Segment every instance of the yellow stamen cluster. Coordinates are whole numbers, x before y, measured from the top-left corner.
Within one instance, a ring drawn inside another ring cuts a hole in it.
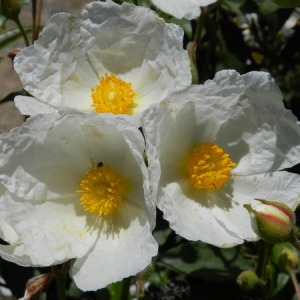
[[[128,185],[126,180],[120,175],[116,172],[108,167],[100,165],[93,164],[92,168],[86,172],[85,176],[80,179],[82,180],[78,183],[80,188],[77,192],[82,195],[80,199],[81,204],[85,211],[102,216],[112,215],[116,210],[125,196],[127,189]]]
[[[113,74],[106,74],[100,79],[99,84],[91,89],[92,91],[91,97],[93,101],[92,105],[97,113],[129,114],[132,114],[135,104],[133,100],[136,95],[137,95],[132,88],[132,84],[123,80],[119,78]]]
[[[187,160],[185,165],[193,185],[197,189],[220,189],[225,182],[229,180],[229,176],[232,168],[236,166],[236,164],[230,160],[229,154],[225,153],[224,149],[212,143],[207,142],[202,144],[201,144],[192,151]]]

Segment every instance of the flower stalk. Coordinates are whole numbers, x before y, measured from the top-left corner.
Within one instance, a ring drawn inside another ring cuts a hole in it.
[[[20,21],[18,17],[15,19],[14,20],[22,35],[24,40],[24,42],[27,48],[30,45],[29,40],[23,26]]]
[[[256,272],[261,279],[265,282],[268,280],[268,264],[271,251],[272,247],[272,244],[269,243],[264,241],[259,241],[259,258]]]
[[[6,18],[14,21],[19,29],[22,35],[26,46],[29,46],[29,41],[23,26],[22,25],[20,21],[19,16],[21,10],[21,6],[19,1],[17,0],[1,0],[1,14],[6,17]]]
[[[32,43],[33,45],[34,41],[38,39],[39,34],[41,17],[43,2],[43,0],[32,0]]]
[[[299,285],[295,272],[291,272],[290,275],[292,281],[296,294],[298,300],[300,300],[300,290]]]
[[[57,292],[58,300],[66,300],[66,275],[69,268],[69,262],[65,262],[61,267],[60,269],[59,266],[52,266],[51,269],[53,275],[55,279],[57,288]]]

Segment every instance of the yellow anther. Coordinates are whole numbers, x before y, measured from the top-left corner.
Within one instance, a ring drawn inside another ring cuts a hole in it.
[[[189,156],[187,160],[185,165],[191,181],[193,185],[196,189],[220,189],[225,182],[229,180],[229,176],[232,169],[236,164],[232,162],[228,154],[220,147],[212,143],[206,142],[196,147]]]
[[[132,114],[134,107],[135,107],[134,98],[137,94],[135,92],[132,88],[132,84],[123,80],[119,78],[113,74],[106,74],[100,79],[99,84],[91,89],[92,90],[91,97],[93,101],[92,105],[97,113],[129,114]]]
[[[106,166],[98,165],[93,164],[91,169],[86,172],[85,176],[81,178],[80,182],[78,184],[80,188],[77,192],[81,195],[80,200],[81,204],[85,211],[101,216],[112,215],[116,210],[124,198],[128,188],[128,184],[126,180],[120,175],[115,171]]]

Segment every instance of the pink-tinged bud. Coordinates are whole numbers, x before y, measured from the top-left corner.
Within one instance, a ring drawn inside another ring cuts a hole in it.
[[[251,205],[244,205],[250,214],[251,218],[251,222],[252,228],[255,232],[261,239],[273,244],[278,243],[287,242],[291,240],[292,234],[296,219],[295,220],[295,215],[291,208],[284,204],[279,202],[275,202],[259,199],[255,199],[262,203],[251,207]]]

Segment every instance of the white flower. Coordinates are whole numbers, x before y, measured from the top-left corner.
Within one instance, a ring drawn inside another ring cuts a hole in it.
[[[191,83],[190,67],[187,52],[183,48],[183,31],[178,25],[165,23],[156,13],[145,7],[140,7],[127,3],[119,5],[111,1],[105,2],[93,2],[87,5],[79,17],[65,13],[59,13],[53,16],[34,45],[23,50],[15,59],[14,67],[19,75],[24,87],[34,98],[20,96],[15,98],[17,106],[23,114],[30,115],[52,111],[56,108],[69,107],[85,112],[111,113],[131,115],[133,122],[139,119],[137,115],[150,105],[159,102],[171,92],[185,87]]]
[[[201,7],[207,6],[213,3],[217,2],[217,0],[151,0],[153,4],[159,8],[161,10],[173,16],[178,19],[186,18],[187,19],[191,20],[197,18],[201,13],[200,7],[203,6]]]
[[[157,252],[157,245],[151,233],[155,222],[155,208],[150,200],[148,173],[143,159],[144,141],[138,129],[126,121],[112,115],[105,115],[61,112],[57,114],[36,115],[30,118],[20,127],[0,137],[0,221],[1,235],[10,245],[0,245],[0,255],[5,259],[26,266],[44,266],[57,264],[75,258],[73,273],[76,284],[83,290],[95,290],[103,287],[110,283],[135,274],[145,268]]]
[[[299,192],[300,176],[286,171],[279,171],[299,163],[300,154],[300,129],[293,114],[284,108],[280,91],[269,74],[262,72],[253,72],[240,76],[236,71],[226,70],[217,73],[214,79],[208,81],[203,85],[193,86],[171,95],[159,105],[147,110],[142,117],[142,127],[145,135],[151,187],[159,208],[163,211],[164,217],[178,234],[190,240],[200,240],[218,246],[226,247],[241,243],[245,240],[258,239],[251,227],[250,217],[243,205],[251,203],[257,198],[283,202],[293,208],[300,202]]]

